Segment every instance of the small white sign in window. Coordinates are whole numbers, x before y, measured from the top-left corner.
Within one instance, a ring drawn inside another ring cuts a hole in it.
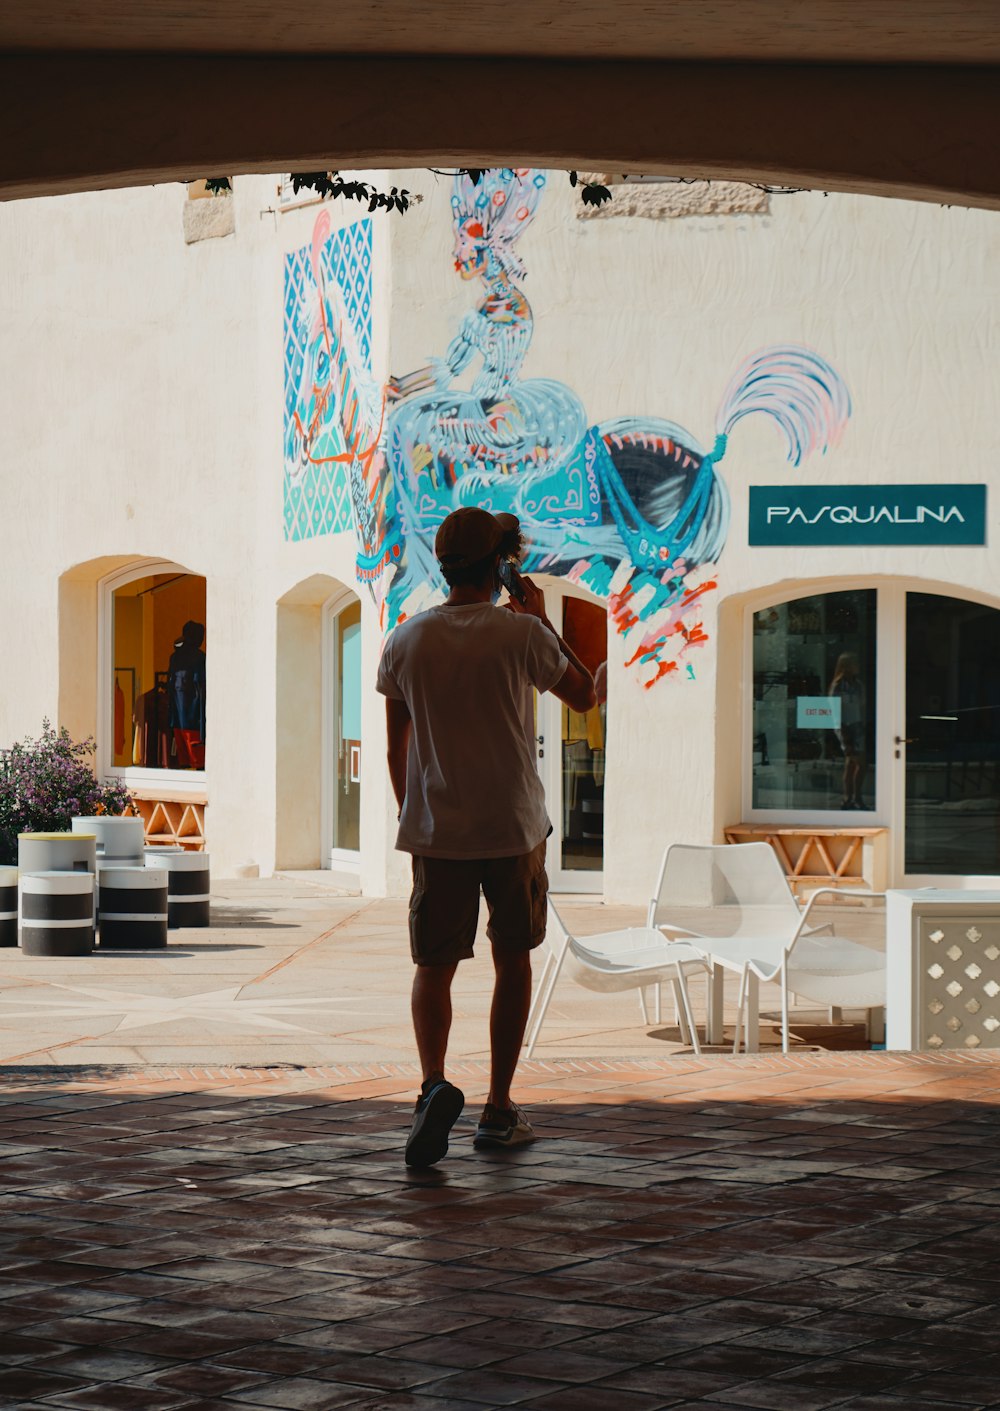
[[[800,729],[839,729],[841,725],[841,698],[837,696],[799,696],[797,700],[796,727]]]

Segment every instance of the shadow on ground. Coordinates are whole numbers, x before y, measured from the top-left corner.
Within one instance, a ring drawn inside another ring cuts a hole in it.
[[[399,1160],[416,1080],[407,1066],[138,1074],[111,1068],[5,1069],[0,1099],[2,1250],[0,1281],[0,1394],[8,1405],[83,1407],[352,1407],[366,1411],[472,1411],[509,1404],[553,1411],[652,1411],[656,1408],[828,1408],[876,1411],[1000,1407],[1000,1355],[996,1350],[1000,1190],[997,1064],[919,1055],[801,1055],[743,1060],[527,1063],[520,1085],[540,1140],[514,1154],[476,1155],[470,1142],[486,1069],[472,1062],[458,1066],[471,1098],[439,1170],[412,1176]]]
[[[227,929],[243,928],[269,930],[298,930],[301,928],[294,922],[285,922],[275,921],[269,913],[263,911],[244,908],[228,908],[213,905],[210,912],[211,926]]]
[[[249,941],[243,942],[201,944],[186,942],[177,943],[172,941],[168,946],[159,948],[128,948],[120,946],[102,948],[98,943],[91,955],[95,957],[126,957],[130,959],[145,958],[156,960],[191,958],[201,954],[220,952],[259,950],[265,947]]]

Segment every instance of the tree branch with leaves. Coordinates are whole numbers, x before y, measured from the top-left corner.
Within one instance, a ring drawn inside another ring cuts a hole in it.
[[[290,179],[294,195],[310,191],[321,199],[348,199],[367,205],[370,212],[383,209],[406,213],[413,200],[412,193],[395,185],[384,191],[362,181],[344,179],[339,171],[292,173]],[[590,181],[580,182],[577,171],[570,171],[568,175],[571,187],[579,187],[584,204],[598,206],[612,199],[612,193],[606,186]],[[475,185],[479,185],[489,169],[457,169],[445,173],[431,168],[436,174],[452,176],[465,175]],[[205,180],[206,190],[213,195],[228,193],[233,187],[228,177],[213,177]]]

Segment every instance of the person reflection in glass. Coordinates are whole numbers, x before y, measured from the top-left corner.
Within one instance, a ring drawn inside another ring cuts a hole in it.
[[[848,652],[841,654],[838,658],[828,694],[840,699],[840,726],[836,734],[844,755],[843,796],[840,807],[847,811],[867,808],[861,794],[867,770],[867,761],[865,747],[865,691],[856,654]]]

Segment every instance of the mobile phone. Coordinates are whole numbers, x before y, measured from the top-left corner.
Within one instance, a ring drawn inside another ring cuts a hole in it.
[[[527,600],[521,576],[510,559],[500,559],[498,574],[501,583],[511,597],[515,599],[523,606]]]

